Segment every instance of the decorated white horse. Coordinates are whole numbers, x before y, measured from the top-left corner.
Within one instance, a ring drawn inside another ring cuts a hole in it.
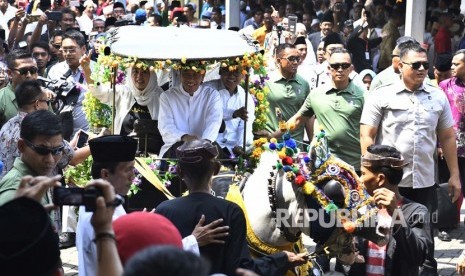
[[[322,244],[322,251],[313,253],[313,257],[317,254],[335,256],[349,264],[353,263],[355,257],[352,235],[361,235],[376,242],[382,242],[385,236],[379,229],[378,220],[373,220],[377,213],[377,209],[362,186],[352,167],[331,155],[326,148],[325,138],[314,148],[311,156],[304,153],[295,154],[295,143],[289,137],[282,143],[269,143],[265,140],[257,141],[253,155],[258,164],[252,174],[245,177],[239,185],[234,184],[229,187],[226,198],[238,204],[245,212],[247,227],[247,239],[252,256],[258,257],[284,251],[305,252],[301,238],[302,232]],[[311,261],[292,273],[300,275],[319,275],[321,272],[312,258]],[[227,178],[220,177],[213,180],[213,187],[218,193],[219,182],[228,183]],[[352,211],[351,216],[339,214],[341,210]],[[372,228],[361,227],[370,220]],[[330,214],[334,219],[331,223]]]

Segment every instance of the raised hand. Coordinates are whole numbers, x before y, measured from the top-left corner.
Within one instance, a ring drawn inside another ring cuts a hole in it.
[[[90,68],[90,64],[91,58],[93,52],[92,48],[88,53],[83,55],[80,59],[79,61],[81,66],[85,69]]]

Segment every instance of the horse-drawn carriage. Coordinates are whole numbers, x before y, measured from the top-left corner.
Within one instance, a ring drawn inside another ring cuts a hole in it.
[[[308,235],[320,244],[320,250],[310,254],[309,262],[294,272],[300,275],[320,275],[321,271],[314,260],[317,255],[325,255],[337,257],[347,264],[352,264],[356,256],[352,236],[359,235],[376,242],[382,242],[386,237],[386,233],[379,224],[378,209],[364,189],[353,168],[341,160],[331,155],[327,148],[324,133],[316,144],[308,153],[299,152],[295,143],[288,133],[279,140],[258,139],[249,153],[234,159],[237,163],[235,171],[228,175],[221,175],[213,180],[213,188],[217,196],[221,196],[238,204],[245,213],[247,225],[247,238],[252,255],[258,257],[283,251],[306,251],[302,243],[302,233]],[[249,69],[264,72],[261,64],[255,63],[263,60],[254,45],[233,32],[210,30],[184,30],[168,28],[150,28],[131,26],[125,26],[115,30],[109,38],[110,56],[102,57],[101,66],[108,66],[112,73],[107,80],[116,83],[119,68],[124,70],[126,66],[147,66],[156,70],[176,69],[192,60],[213,65],[215,63],[231,65],[231,61],[243,65],[246,91],[249,84]],[[164,175],[154,171],[153,163],[161,158],[144,156],[136,160],[136,167],[141,176],[141,191],[129,198],[127,208],[132,209],[151,208],[156,206],[158,202],[180,196],[184,190],[181,179],[170,179],[171,184],[168,188],[158,176]]]

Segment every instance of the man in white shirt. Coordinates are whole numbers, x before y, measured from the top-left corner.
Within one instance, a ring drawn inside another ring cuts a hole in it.
[[[113,135],[95,138],[88,141],[93,159],[91,172],[94,179],[103,179],[108,181],[114,188],[116,193],[120,195],[126,195],[134,178],[134,161],[137,148],[137,140],[126,136]],[[97,253],[96,246],[92,241],[96,235],[90,222],[92,216],[92,212],[86,212],[84,206],[79,207],[79,218],[77,228],[76,246],[78,250],[79,275],[84,276],[97,275]],[[116,207],[113,216],[113,220],[127,213],[121,205]]]
[[[83,68],[80,65],[80,60],[86,53],[86,42],[83,34],[76,30],[72,29],[65,32],[63,36],[61,49],[65,60],[54,65],[48,72],[47,78],[54,80],[64,79],[68,82],[73,82],[77,84],[80,91],[79,96],[72,110],[73,124],[72,136],[80,129],[87,131],[89,128],[88,123],[82,108],[82,102],[87,91],[87,84],[85,80],[85,75],[90,76],[92,72],[84,72]],[[89,68],[93,68],[92,62]],[[67,133],[65,139],[69,138]]]
[[[93,26],[94,12],[97,6],[96,5],[92,0],[86,0],[83,5],[85,9],[83,12],[81,17],[77,18],[80,28],[80,30],[85,32],[87,36],[88,35],[89,35],[93,28]]]
[[[254,101],[249,93],[247,96],[247,107],[245,101],[246,94],[244,90],[240,85],[242,79],[241,68],[231,71],[226,67],[221,67],[219,71],[221,78],[207,83],[205,85],[210,86],[217,90],[221,97],[223,109],[223,120],[225,124],[225,130],[218,135],[217,142],[223,150],[227,158],[232,155],[234,147],[243,147],[244,129],[244,125],[246,125],[247,138],[246,139],[246,148],[252,144],[253,140],[252,126],[255,119],[254,113],[255,109]]]
[[[109,135],[88,140],[93,160],[91,172],[94,179],[103,179],[109,182],[115,188],[115,193],[123,196],[127,194],[134,177],[134,169],[135,157],[137,149],[137,141],[131,137],[118,135]],[[86,211],[84,206],[79,207],[79,219],[77,229],[77,235],[76,246],[78,251],[79,273],[80,276],[92,276],[97,275],[97,252],[96,245],[93,241],[96,235],[90,221],[93,213]],[[199,246],[203,246],[212,243],[224,243],[223,238],[228,236],[229,226],[221,226],[223,219],[216,220],[207,225],[203,226],[206,216],[202,216],[199,222],[195,227],[191,235],[185,237],[182,241],[184,249],[199,255]],[[112,219],[115,220],[127,213],[120,204],[115,210]]]
[[[170,157],[176,157],[176,148],[185,142],[197,139],[206,139],[210,141],[216,141],[222,123],[223,113],[221,98],[217,90],[202,84],[205,73],[190,69],[182,69],[180,74],[181,80],[180,84],[161,94],[160,99],[159,120],[158,124],[159,130],[165,144],[161,147],[160,156]]]
[[[212,9],[212,19],[210,23],[210,28],[213,29],[226,29],[224,22],[222,22],[222,13],[220,8],[216,7]]]
[[[0,25],[5,31],[5,38],[8,38],[9,33],[8,22],[11,18],[14,18],[17,10],[18,9],[9,4],[8,0],[0,0]]]

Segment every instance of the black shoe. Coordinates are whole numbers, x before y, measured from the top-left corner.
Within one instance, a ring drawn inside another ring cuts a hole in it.
[[[446,232],[444,231],[442,231],[438,233],[438,239],[442,241],[449,242],[447,241],[451,241],[450,235]]]
[[[59,247],[60,249],[64,249],[69,248],[75,246],[76,236],[76,234],[72,232],[64,232],[59,235]]]

